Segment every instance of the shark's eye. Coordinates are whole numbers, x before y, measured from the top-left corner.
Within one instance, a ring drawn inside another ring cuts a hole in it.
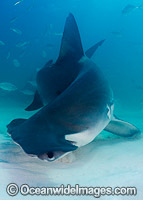
[[[49,159],[52,159],[54,157],[54,153],[52,152],[48,152],[47,155]]]

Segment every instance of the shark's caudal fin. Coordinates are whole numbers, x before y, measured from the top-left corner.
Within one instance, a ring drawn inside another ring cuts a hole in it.
[[[43,104],[40,96],[38,92],[39,91],[36,91],[34,97],[33,102],[24,110],[29,111],[33,111],[38,109],[44,106],[43,105]]]
[[[61,44],[60,53],[57,62],[60,62],[64,60],[76,60],[76,61],[80,59],[84,54],[83,50],[80,36],[79,32],[74,16],[70,13],[66,20],[63,36]]]
[[[95,52],[98,48],[100,46],[104,43],[105,39],[103,40],[102,40],[94,45],[85,52],[85,55],[89,58],[91,58]]]
[[[134,135],[140,133],[140,130],[136,127],[133,125],[129,123],[116,118],[113,118],[104,130],[112,133],[116,135],[122,136],[125,137],[129,137]]]

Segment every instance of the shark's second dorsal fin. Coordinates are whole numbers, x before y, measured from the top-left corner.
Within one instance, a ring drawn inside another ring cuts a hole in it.
[[[83,50],[80,36],[79,32],[74,16],[70,13],[66,20],[63,36],[61,44],[60,52],[59,57],[57,61],[58,62],[60,62],[66,59],[79,60],[84,54]]]

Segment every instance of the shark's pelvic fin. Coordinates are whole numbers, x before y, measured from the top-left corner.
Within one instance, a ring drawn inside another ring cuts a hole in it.
[[[134,135],[140,133],[140,130],[136,127],[133,125],[129,123],[116,118],[113,118],[104,130],[112,133],[116,135],[122,136],[125,137],[129,137]]]
[[[25,110],[28,111],[33,111],[38,109],[44,106],[40,96],[37,90],[36,90],[33,101]]]
[[[64,29],[63,37],[62,39],[60,51],[59,57],[57,61],[58,62],[60,62],[64,60],[76,60],[76,61],[80,59],[84,54],[83,50],[80,36],[79,32],[74,16],[71,14],[67,17]]]
[[[89,58],[91,58],[95,52],[98,48],[100,46],[104,43],[105,39],[103,40],[102,40],[94,45],[85,52],[85,55]]]

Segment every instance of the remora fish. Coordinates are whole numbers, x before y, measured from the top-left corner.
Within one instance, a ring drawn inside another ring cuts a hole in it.
[[[1,83],[0,84],[0,89],[8,91],[13,91],[17,90],[17,87],[14,85],[8,82],[3,82]]]
[[[16,28],[11,28],[9,29],[19,35],[23,34],[22,33],[22,31]]]
[[[30,43],[29,41],[24,41],[26,42],[20,42],[16,44],[16,47],[20,48],[24,47]]]
[[[20,67],[20,63],[17,59],[13,59],[13,65],[16,67]]]
[[[13,5],[15,6],[21,3],[23,0],[17,2]]]
[[[129,4],[126,6],[125,7],[122,11],[122,14],[127,14],[131,12],[135,9],[142,8],[142,6],[136,6]]]
[[[126,122],[113,118],[113,108],[114,108],[112,91],[106,79],[100,70],[92,60],[91,60],[84,54],[78,29],[76,22],[72,14],[70,14],[66,21],[59,56],[56,62],[54,64],[51,59],[37,74],[37,89],[32,104],[25,110],[34,110],[41,108],[38,112],[28,119],[14,119],[8,126],[8,132],[14,141],[20,145],[26,153],[35,155],[42,159],[53,161],[62,157],[68,153],[75,150],[80,147],[89,143],[104,129],[118,135],[127,136],[133,135],[139,132],[137,128]],[[88,52],[89,57],[91,57],[93,52],[93,46]],[[95,51],[98,45],[94,45]]]
[[[4,46],[5,44],[1,39],[0,42],[0,46]]]

